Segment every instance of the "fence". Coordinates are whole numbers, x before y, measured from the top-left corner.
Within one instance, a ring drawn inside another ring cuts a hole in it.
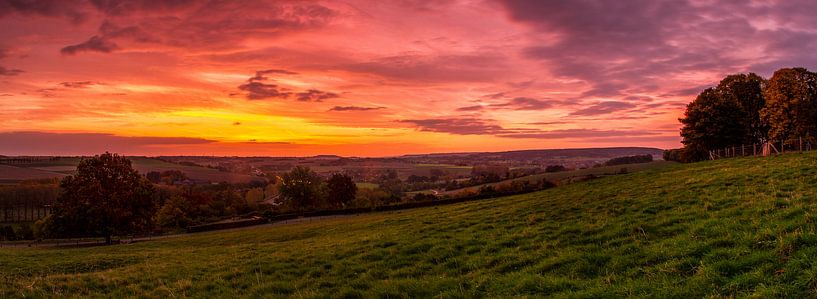
[[[766,156],[791,152],[805,152],[814,150],[810,139],[800,138],[792,139],[776,141],[771,141],[759,144],[757,143],[749,145],[732,146],[708,151],[709,159],[714,160],[726,158],[753,156]]]

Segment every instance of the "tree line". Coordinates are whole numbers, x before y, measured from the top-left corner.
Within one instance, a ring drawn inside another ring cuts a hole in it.
[[[754,73],[729,75],[722,79],[717,86],[705,89],[687,106],[683,117],[678,119],[682,123],[681,133],[683,148],[669,150],[664,153],[664,160],[687,162],[694,162],[708,159],[708,151],[743,144],[754,144],[798,138],[813,143],[817,134],[817,74],[804,68],[783,68],[774,72],[771,78],[766,79]]]

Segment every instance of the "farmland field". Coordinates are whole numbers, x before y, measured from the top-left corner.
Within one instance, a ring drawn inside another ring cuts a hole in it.
[[[561,297],[773,297],[817,297],[817,187],[817,153],[761,158],[730,159],[683,165],[679,164],[577,183],[535,193],[443,206],[227,232],[204,233],[158,241],[106,247],[66,249],[0,249],[0,297],[75,295],[81,296],[212,297],[253,296],[336,297],[456,297],[550,295]]]
[[[20,165],[0,165],[0,181],[16,181],[60,177],[73,174],[80,159],[75,157],[62,157],[58,160],[54,161],[41,161]],[[204,167],[183,165],[171,163],[156,159],[141,157],[130,157],[133,167],[142,174],[152,171],[180,170],[193,179],[203,180],[215,182],[220,182],[224,181],[232,183],[244,182],[248,182],[255,179],[253,176],[226,172],[222,172],[218,170]]]

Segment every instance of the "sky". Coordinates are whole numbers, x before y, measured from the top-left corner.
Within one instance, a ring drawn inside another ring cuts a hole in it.
[[[642,0],[610,1],[479,0],[289,1],[236,1],[0,0],[0,155],[84,155],[109,151],[132,155],[306,156],[324,154],[351,156],[386,156],[415,153],[621,146],[680,147],[678,118],[697,94],[729,74],[752,71],[767,78],[777,68],[798,66],[814,69],[817,64],[817,2],[801,0],[774,1]]]

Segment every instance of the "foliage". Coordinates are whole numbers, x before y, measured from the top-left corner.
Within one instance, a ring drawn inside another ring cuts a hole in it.
[[[351,177],[339,173],[335,173],[328,179],[327,184],[328,191],[327,198],[331,206],[348,206],[355,198],[357,190],[357,185],[353,182]]]
[[[802,137],[808,138],[817,136],[817,74],[802,68],[785,68],[776,71],[770,79],[764,93],[767,103],[766,107],[761,110],[761,117],[770,124],[769,138],[775,140]]]
[[[191,223],[187,213],[191,213],[193,209],[188,201],[184,197],[176,195],[172,197],[164,203],[157,213],[156,218],[156,223],[162,228],[185,228]]]
[[[51,233],[64,236],[104,236],[109,241],[113,234],[128,234],[149,229],[152,225],[151,221],[156,210],[155,191],[151,183],[132,168],[130,160],[115,154],[106,153],[95,157],[82,160],[77,167],[77,174],[65,177],[59,185],[63,191],[55,204],[49,227],[55,229]]]
[[[682,142],[685,146],[687,156],[684,160],[698,161],[708,159],[707,152],[711,149],[720,148],[743,143],[748,133],[745,115],[741,110],[740,104],[732,98],[721,97],[718,89],[710,88],[703,91],[693,102],[688,105],[683,118],[679,119],[683,125],[681,130]]]
[[[281,195],[289,199],[295,208],[302,210],[316,207],[322,198],[322,192],[321,188],[322,180],[318,174],[306,167],[296,166],[290,172],[283,175],[280,190]]]

